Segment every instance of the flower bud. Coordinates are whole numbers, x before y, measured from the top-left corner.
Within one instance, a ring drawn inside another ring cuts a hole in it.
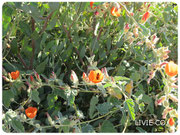
[[[105,76],[107,78],[110,76],[108,75],[106,67],[105,67],[101,69],[101,71]]]
[[[2,76],[3,77],[5,81],[10,82],[10,79],[6,78],[8,77]]]
[[[157,38],[156,33],[151,36],[151,40],[152,44],[156,44],[158,42],[159,38]]]
[[[138,28],[137,27],[133,29],[134,36],[137,38],[139,34],[138,33]]]
[[[40,128],[41,127],[40,124],[35,124],[36,128]]]
[[[37,80],[40,80],[40,78],[39,74],[35,71],[34,70],[35,77],[36,75]]]
[[[20,114],[20,118],[22,121],[26,121],[26,115],[23,113]]]
[[[163,103],[164,108],[165,107],[168,107],[169,105],[169,103],[166,99]]]
[[[33,76],[31,74],[30,77],[31,82],[35,81],[34,80]]]
[[[138,40],[137,45],[143,45],[144,41],[139,41]]]
[[[154,44],[152,44],[152,43],[147,37],[146,42],[146,44],[149,49],[155,48]]]
[[[149,17],[150,15],[151,14],[147,11],[143,16],[141,20],[142,23],[145,23]]]
[[[73,83],[73,84],[77,85],[79,82],[78,78],[76,74],[73,70],[71,70],[71,74],[70,78]]]
[[[165,108],[162,114],[162,118],[165,119],[166,119],[167,114],[174,109],[171,109],[173,108],[168,107],[166,108]]]
[[[163,101],[164,102],[166,98],[167,97],[163,96],[161,98],[155,101],[155,106],[160,105],[162,105]]]
[[[127,33],[130,28],[128,23],[127,23],[124,28],[124,32]]]
[[[54,125],[54,122],[48,113],[47,111],[46,114],[48,119],[48,123],[49,121],[50,125]]]
[[[174,102],[178,102],[177,96],[176,98],[174,95],[170,94],[168,95],[169,99],[170,99]]]
[[[98,13],[100,12],[96,11],[93,13],[97,16],[100,14]]]
[[[134,16],[134,13],[132,12],[129,14],[132,16]]]
[[[147,81],[148,85],[153,77],[154,78],[156,71],[157,70],[154,70],[150,71],[148,80]]]

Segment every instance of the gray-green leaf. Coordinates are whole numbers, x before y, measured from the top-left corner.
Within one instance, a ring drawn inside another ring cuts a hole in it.
[[[108,102],[104,102],[106,103],[98,104],[98,106],[96,107],[98,111],[101,115],[103,115],[109,112],[109,110],[114,106]]]
[[[35,101],[35,102],[39,104],[40,103],[39,92],[36,90],[32,90],[31,99]]]
[[[114,126],[110,121],[106,120],[105,120],[102,125],[101,128],[100,132],[105,133],[116,133],[117,131],[114,127]]]
[[[16,120],[16,118],[13,118],[12,121],[11,126],[12,124],[13,129],[17,131],[18,132],[25,132],[24,128],[22,124],[19,120]]]
[[[95,96],[94,95],[91,99],[90,103],[89,114],[89,115],[92,120],[94,112],[96,108],[95,107],[98,102],[98,98]]]

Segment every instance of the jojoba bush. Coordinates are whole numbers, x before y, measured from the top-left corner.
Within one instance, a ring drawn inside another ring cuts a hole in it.
[[[2,95],[3,101],[2,128],[4,132],[46,132],[79,133],[103,133],[128,132],[132,133],[139,132],[149,132],[153,133],[158,132],[176,132],[178,124],[178,115],[177,111],[178,103],[178,96],[177,77],[178,73],[177,56],[177,24],[178,8],[176,3],[168,2],[79,2],[5,2],[2,8],[2,48],[2,58],[3,62],[2,72],[3,84]]]

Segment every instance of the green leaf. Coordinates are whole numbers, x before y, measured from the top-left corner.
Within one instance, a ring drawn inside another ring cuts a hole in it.
[[[110,37],[107,41],[106,45],[107,47],[107,51],[110,51],[111,45],[111,39]]]
[[[57,2],[50,2],[48,3],[51,10],[54,11],[58,9],[59,9],[59,3]]]
[[[103,115],[109,112],[109,110],[114,106],[108,102],[105,102],[101,104],[97,104],[99,105],[96,107],[98,111],[101,115]]]
[[[89,113],[89,115],[92,120],[94,112],[96,108],[95,107],[99,100],[98,101],[98,97],[94,96],[91,98],[90,104]]]
[[[106,83],[104,86],[104,88],[106,88],[112,86],[112,84],[110,83]]]
[[[40,49],[42,49],[45,44],[46,39],[48,38],[48,34],[45,32],[44,31],[40,44]]]
[[[83,58],[85,56],[86,48],[84,44],[80,52],[80,57]]]
[[[55,40],[50,40],[52,41],[48,42],[45,48],[45,50],[46,52],[50,50],[51,50],[51,49],[55,44]]]
[[[59,96],[65,100],[66,100],[66,96],[64,90],[56,89],[54,89],[53,92],[54,94]]]
[[[100,91],[101,89],[102,94],[105,95],[106,93],[106,91],[104,87],[102,86],[104,85],[99,85],[97,86]]]
[[[54,106],[54,102],[57,101],[58,98],[57,95],[52,94],[48,94],[47,98],[49,107],[50,107]]]
[[[3,104],[8,108],[9,107],[12,100],[14,100],[14,95],[12,91],[10,90],[3,90]]]
[[[148,108],[151,114],[154,114],[154,107],[153,100],[148,106]]]
[[[47,28],[46,29],[46,30],[50,30],[54,28],[56,26],[57,18],[53,18],[50,22]]]
[[[133,73],[132,73],[130,77],[132,79],[130,80],[137,81],[141,78],[139,77],[141,77],[139,73],[137,72]]]
[[[62,129],[64,133],[69,133],[70,126],[63,126]],[[70,125],[70,121],[67,119],[61,124],[66,125]]]
[[[169,22],[171,18],[171,15],[170,17],[169,12],[163,12],[163,17],[166,22]]]
[[[132,120],[135,120],[135,112],[134,107],[135,105],[132,99],[127,99],[125,102],[125,107],[124,105],[125,109],[127,109],[130,116],[131,116]]]
[[[143,113],[144,109],[145,104],[143,102],[139,104],[139,109],[141,113],[142,111]]]
[[[125,123],[127,119],[126,113],[124,109],[120,110],[122,111],[122,117],[120,121],[121,125],[125,125]]]
[[[16,130],[18,132],[25,132],[24,128],[22,124],[19,120],[16,120],[16,118],[13,118],[11,124],[14,130]]]
[[[123,76],[115,76],[114,79],[116,81],[124,81],[122,80],[126,81],[127,79],[127,81],[131,79],[128,78]]]
[[[106,120],[105,120],[102,125],[100,131],[100,132],[105,133],[116,133],[117,131],[114,127],[114,126],[110,121]]]
[[[18,53],[18,49],[17,40],[16,38],[12,40],[11,43],[11,49],[13,54],[17,54]]]
[[[45,69],[45,67],[48,61],[48,58],[45,60],[36,67],[35,71],[39,74],[43,73]]]
[[[137,130],[141,133],[147,133],[145,130],[140,127],[136,127]]]
[[[67,100],[69,105],[72,106],[74,105],[75,97],[76,95],[77,97],[77,91],[74,89],[67,89],[66,91],[65,89],[66,100]]]
[[[36,90],[32,90],[31,99],[34,100],[38,105],[40,103],[39,92]]]
[[[26,23],[22,21],[20,21],[19,26],[20,27],[22,32],[29,36],[31,36],[32,31],[31,30],[30,25],[29,25]]]
[[[122,65],[123,66],[118,67],[118,70],[116,75],[121,76],[123,76],[125,74],[126,68],[126,67]]]
[[[95,133],[94,129],[92,128],[94,127],[88,124],[82,127],[82,132],[85,133]]]
[[[146,28],[144,25],[140,24],[139,25],[142,30],[143,30],[142,33],[143,35],[147,37],[150,36],[151,32],[150,34],[150,29]]]
[[[142,99],[146,104],[150,104],[152,102],[152,98],[149,96],[145,94],[144,93]]]

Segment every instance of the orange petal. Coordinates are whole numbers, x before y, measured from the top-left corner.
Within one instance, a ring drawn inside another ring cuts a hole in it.
[[[144,22],[146,22],[150,15],[150,13],[148,11],[143,15],[142,20]]]
[[[176,64],[172,61],[170,61],[170,62],[166,64],[165,69],[166,74],[172,77],[178,74],[178,65]]]

